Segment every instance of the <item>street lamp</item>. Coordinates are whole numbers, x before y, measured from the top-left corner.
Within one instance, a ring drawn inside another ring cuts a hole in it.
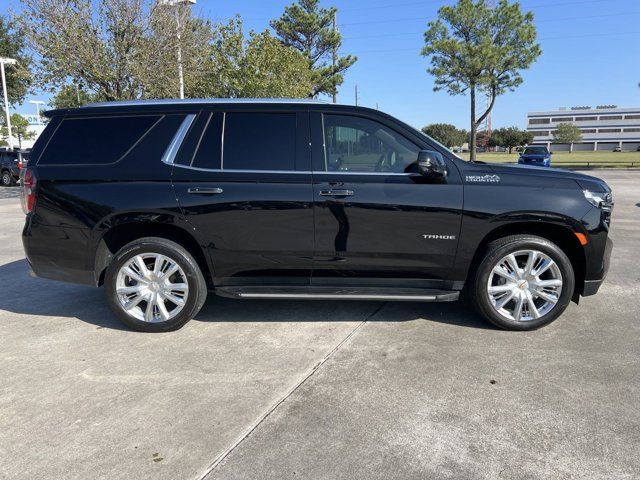
[[[179,90],[180,99],[184,99],[184,84],[182,60],[181,42],[180,23],[180,5],[186,5],[190,6],[196,4],[196,0],[159,0],[157,4],[175,7],[176,24],[177,28],[177,56],[178,68]]]
[[[5,64],[9,65],[13,65],[17,64],[17,60],[10,58],[0,57],[0,69],[1,73],[2,85],[4,96],[4,104],[6,119],[8,134],[8,140],[9,148],[13,150],[13,141],[12,137],[10,117],[9,112],[9,107],[6,83],[5,70]]]
[[[45,103],[44,101],[32,100],[30,100],[29,103],[34,104],[36,105],[37,113],[37,120],[38,124],[41,124],[40,109],[40,105],[44,105]]]

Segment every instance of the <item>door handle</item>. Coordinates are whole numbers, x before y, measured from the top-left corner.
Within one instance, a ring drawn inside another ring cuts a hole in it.
[[[188,188],[187,192],[190,194],[195,194],[210,195],[219,194],[223,193],[223,189],[218,187],[195,187],[191,188]]]
[[[342,196],[351,196],[355,195],[353,190],[343,189],[334,189],[332,190],[321,190],[320,193],[321,196],[331,196],[335,197]]]

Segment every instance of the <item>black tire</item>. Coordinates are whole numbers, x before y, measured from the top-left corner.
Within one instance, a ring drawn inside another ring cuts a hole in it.
[[[3,186],[12,186],[16,183],[10,171],[6,170],[2,171],[2,172],[0,180]]]
[[[154,237],[146,237],[134,241],[126,245],[117,252],[113,260],[107,269],[104,281],[107,299],[110,307],[123,323],[135,330],[146,332],[165,332],[179,329],[196,315],[203,306],[207,296],[207,286],[203,275],[197,263],[189,252],[180,245],[170,240]],[[118,273],[123,265],[134,256],[146,253],[151,253],[164,255],[179,265],[185,274],[189,290],[183,309],[174,317],[166,321],[152,323],[137,319],[124,310],[116,293],[116,284]]]
[[[496,240],[488,244],[483,257],[471,278],[471,283],[469,287],[470,298],[479,314],[498,327],[508,330],[515,330],[519,331],[534,330],[549,324],[558,318],[564,311],[570,302],[574,292],[575,278],[571,262],[564,252],[554,243],[544,238],[531,235],[513,235]],[[543,253],[550,257],[558,267],[563,280],[562,289],[555,305],[550,311],[536,319],[519,321],[507,317],[498,312],[492,304],[487,291],[490,274],[498,262],[507,255],[522,250],[535,250]]]

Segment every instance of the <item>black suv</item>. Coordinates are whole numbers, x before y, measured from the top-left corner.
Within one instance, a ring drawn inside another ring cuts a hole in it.
[[[47,112],[51,120],[34,147],[28,168],[23,171],[23,206],[27,214],[22,240],[31,268],[37,276],[105,287],[108,301],[121,320],[137,330],[164,331],[179,328],[198,313],[209,291],[233,298],[340,299],[454,301],[464,289],[482,316],[502,328],[527,331],[548,324],[560,315],[572,299],[596,293],[607,272],[611,248],[608,234],[612,205],[611,189],[600,179],[567,171],[463,161],[437,142],[392,117],[372,109],[304,101],[188,100],[120,102]]]

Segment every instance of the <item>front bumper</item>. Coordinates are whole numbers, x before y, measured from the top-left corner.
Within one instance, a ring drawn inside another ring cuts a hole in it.
[[[601,279],[595,280],[585,280],[584,282],[582,296],[588,296],[595,295],[604,281],[609,270],[611,253],[612,253],[613,243],[611,239],[607,237],[603,258],[603,274]]]

